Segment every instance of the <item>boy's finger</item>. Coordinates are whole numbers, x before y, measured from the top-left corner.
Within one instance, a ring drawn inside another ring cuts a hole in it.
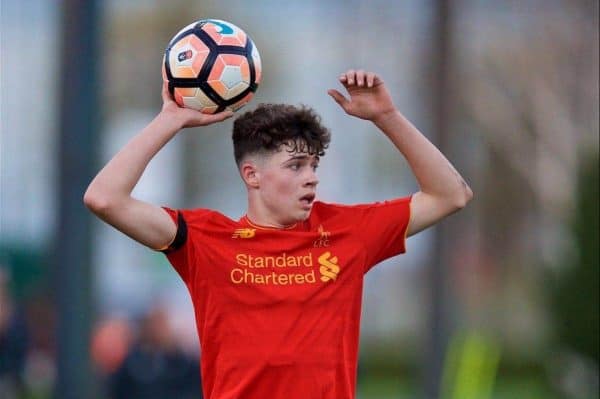
[[[349,85],[354,85],[355,83],[356,78],[356,74],[354,70],[352,69],[351,69],[346,72],[346,84]]]
[[[331,89],[326,92],[341,106],[344,110],[349,101],[338,91],[334,89]]]
[[[208,115],[209,123],[219,122],[229,118],[233,116],[234,112],[230,110],[225,110],[218,113],[210,115]]]
[[[365,77],[366,79],[366,83],[367,87],[371,88],[374,84],[374,80],[376,75],[372,72],[368,72]]]
[[[365,73],[363,70],[360,70],[356,71],[356,84],[359,86],[364,86],[365,84]]]
[[[161,94],[163,101],[164,102],[172,100],[171,96],[169,92],[168,86],[168,82],[167,81],[163,81],[162,90],[161,89]]]

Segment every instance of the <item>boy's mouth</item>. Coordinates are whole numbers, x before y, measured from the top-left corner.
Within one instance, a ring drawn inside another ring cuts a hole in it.
[[[310,207],[316,196],[316,194],[314,193],[310,193],[300,197],[300,202],[305,206]]]

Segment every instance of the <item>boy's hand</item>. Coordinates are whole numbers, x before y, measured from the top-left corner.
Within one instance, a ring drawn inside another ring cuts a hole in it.
[[[396,110],[390,94],[381,78],[373,72],[366,72],[362,70],[348,70],[339,77],[339,80],[346,89],[350,98],[348,99],[338,91],[334,89],[328,90],[328,94],[342,107],[347,114],[363,119],[370,120],[375,122],[395,112]]]
[[[203,126],[222,121],[234,115],[232,111],[227,110],[214,114],[205,114],[199,111],[193,109],[180,107],[172,98],[169,92],[167,82],[163,82],[162,93],[163,106],[162,107],[161,113],[167,114],[171,117],[177,119],[182,128]]]

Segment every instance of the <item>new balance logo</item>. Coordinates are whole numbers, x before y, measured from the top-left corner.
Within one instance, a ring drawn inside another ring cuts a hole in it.
[[[246,228],[241,228],[235,230],[232,235],[232,238],[240,238],[247,239],[251,238],[255,236],[256,229]]]
[[[326,252],[318,257],[318,263],[320,264],[320,268],[321,278],[320,276],[321,281],[326,282],[331,281],[331,280],[335,281],[340,271],[340,268],[338,264],[338,259],[335,255],[334,257],[330,252]]]

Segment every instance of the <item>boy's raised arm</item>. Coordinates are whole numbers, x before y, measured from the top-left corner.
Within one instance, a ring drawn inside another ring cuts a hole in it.
[[[347,114],[371,121],[387,136],[406,159],[419,185],[420,191],[413,195],[411,203],[411,215],[407,235],[412,235],[436,223],[450,214],[464,207],[474,194],[457,171],[441,152],[397,110],[383,81],[375,73],[350,70],[340,76],[340,81],[348,92],[350,98],[346,99],[339,91],[331,89],[328,92]]]
[[[176,225],[165,211],[158,206],[134,198],[130,195],[150,161],[164,145],[176,135],[178,131],[185,127],[205,126],[231,117],[233,113],[229,111],[208,115],[194,110],[179,107],[170,96],[165,83],[162,90],[163,106],[161,112],[139,133],[130,140],[104,167],[91,182],[84,196],[84,204],[97,216],[120,231],[141,243],[154,249],[162,249],[170,244],[176,233]]]

